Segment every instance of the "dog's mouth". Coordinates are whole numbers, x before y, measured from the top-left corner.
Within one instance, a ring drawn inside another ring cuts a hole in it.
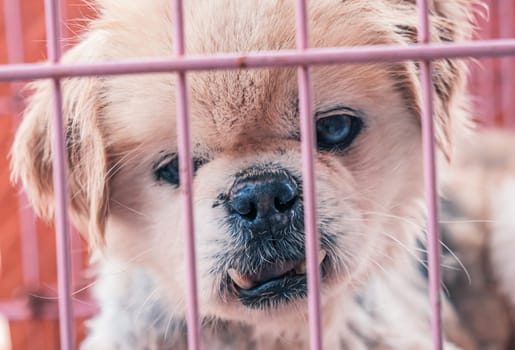
[[[234,285],[240,300],[244,305],[253,308],[261,308],[268,307],[306,297],[307,293],[306,262],[304,259],[268,264],[259,269],[254,273],[243,273],[233,268],[228,270],[228,275]],[[319,254],[319,265],[321,265],[326,256],[326,252],[322,249]]]

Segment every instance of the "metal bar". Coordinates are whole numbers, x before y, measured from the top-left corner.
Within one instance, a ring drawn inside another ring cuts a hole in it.
[[[191,149],[187,88],[185,72],[177,72],[177,79],[176,95],[177,111],[177,138],[179,158],[180,180],[180,186],[182,199],[184,226],[185,252],[187,291],[187,318],[188,350],[198,350],[201,348],[200,339],[200,328],[198,303],[195,250],[194,216],[193,205],[193,191],[192,187],[193,177],[193,169]],[[184,37],[183,5],[181,0],[172,0],[172,11],[174,30],[174,45],[175,53],[180,61],[184,55],[185,49]]]
[[[73,289],[81,287],[81,283],[83,279],[82,270],[83,272],[83,255],[82,242],[80,234],[75,228],[72,224],[69,229],[70,238],[71,260],[71,284]]]
[[[496,57],[508,55],[515,55],[515,38],[505,40],[478,41],[456,44],[435,44],[404,46],[372,46],[307,49],[301,52],[293,50],[271,51],[243,54],[237,53],[197,56],[189,56],[181,58],[164,58],[133,60],[124,60],[92,64],[66,64],[60,65],[44,64],[0,65],[0,81],[72,77],[80,76],[158,73],[181,71],[193,71],[223,69],[237,69],[307,65],[321,65],[350,63],[395,62],[409,60],[432,60],[446,57],[451,58],[476,57]]]
[[[61,21],[60,26],[60,33],[61,39],[62,39],[60,44],[61,48],[61,52],[65,51],[66,42],[68,38],[70,33],[68,28],[66,25],[66,21],[68,17],[68,8],[67,6],[68,0],[58,0],[59,4],[58,4],[60,11],[60,17]]]
[[[38,239],[37,232],[35,214],[25,193],[20,184],[18,190],[19,224],[20,222],[22,267],[24,285],[30,290],[38,287],[40,280]],[[25,54],[23,44],[22,16],[20,0],[4,1],[5,23],[5,28],[8,58],[7,59],[10,64],[24,62]],[[14,82],[11,86],[12,95],[9,99],[9,111],[14,115],[17,125],[21,119],[16,116],[22,111],[22,106],[19,102],[19,94],[23,84]]]
[[[22,262],[23,278],[24,284],[29,290],[38,288],[40,283],[39,254],[39,250],[37,230],[35,213],[32,208],[29,200],[21,185],[18,185],[18,206],[20,226],[20,231],[22,244],[21,245]]]
[[[19,321],[34,320],[35,316],[28,297],[20,297],[18,298],[13,298],[4,301],[0,301],[0,314],[6,317],[10,321]],[[88,297],[80,300],[74,300],[73,303],[75,316],[79,318],[88,318],[97,314],[99,310],[95,303],[95,301]],[[42,319],[55,320],[59,318],[59,312],[56,298],[49,299],[40,299],[41,307],[38,311],[37,318]],[[38,298],[32,296],[30,298]]]
[[[315,138],[313,126],[313,108],[312,85],[309,68],[306,64],[298,67],[298,87],[299,109],[301,122],[302,160],[303,197],[306,255],[308,299],[308,312],[310,336],[310,350],[322,350],[322,332],[320,298],[320,269],[318,261],[320,246],[317,228],[315,179],[314,170],[314,158]],[[297,50],[302,51],[308,48],[308,21],[306,0],[296,0],[296,28]]]
[[[432,92],[433,87],[431,73],[431,61],[423,60],[420,65],[420,75],[422,91],[422,108],[421,112],[422,124],[423,157],[425,190],[428,209],[428,255],[429,277],[429,293],[431,312],[431,329],[433,341],[434,350],[442,350],[443,346],[440,292],[441,279],[440,272],[440,242],[438,220],[438,208],[437,204],[435,148],[433,115]],[[417,6],[419,21],[418,39],[420,44],[427,44],[430,40],[430,30],[428,0],[417,0]]]
[[[83,262],[82,239],[78,231],[71,225],[69,229],[71,245],[71,262],[72,272],[71,276],[72,288],[80,287],[83,268],[84,263]],[[71,34],[66,22],[68,18],[68,0],[59,0],[60,16],[61,20],[60,31],[62,40],[60,46],[62,52],[66,51],[66,44]]]
[[[69,231],[69,223],[67,211],[68,206],[67,181],[66,173],[67,169],[62,110],[62,93],[59,78],[54,78],[52,82],[53,94],[53,118],[52,123],[53,137],[52,141],[53,161],[53,180],[56,203],[55,204],[55,218],[58,271],[58,293],[60,340],[60,349],[69,350],[74,349],[74,335],[73,308],[71,296],[71,265]],[[45,0],[47,43],[48,58],[49,62],[55,65],[59,63],[61,51],[60,43],[59,4],[58,0]]]
[[[501,115],[501,121],[503,125],[511,128],[515,128],[515,118],[513,114],[515,103],[513,96],[515,89],[515,61],[513,57],[504,57],[500,59],[499,68],[501,72],[500,77],[500,99],[501,105],[500,109]],[[515,2],[512,0],[500,1],[498,5],[499,15],[499,36],[502,38],[513,38],[515,35],[515,23],[514,19],[515,13]]]
[[[481,67],[477,67],[479,72],[478,77],[479,83],[477,87],[477,95],[482,108],[480,109],[481,117],[481,122],[486,126],[492,126],[496,124],[500,111],[500,95],[498,91],[500,85],[499,82],[500,78],[498,74],[498,66],[497,61],[493,58],[486,58],[481,63]],[[484,19],[480,34],[483,39],[491,39],[498,38],[497,27],[497,16],[498,0],[488,0],[485,4],[489,7],[490,19]]]
[[[4,4],[6,40],[8,50],[7,51],[7,60],[11,63],[20,62],[24,61],[23,33],[21,8],[20,4],[20,0],[6,0]]]

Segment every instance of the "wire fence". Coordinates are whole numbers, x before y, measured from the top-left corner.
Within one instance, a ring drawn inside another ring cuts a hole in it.
[[[499,125],[515,127],[513,89],[515,70],[511,56],[515,55],[515,6],[512,0],[490,2],[491,21],[482,23],[481,40],[455,44],[433,44],[429,42],[428,27],[428,0],[418,0],[419,18],[419,44],[407,47],[383,46],[342,47],[325,49],[309,47],[306,6],[305,0],[295,0],[297,25],[297,50],[249,53],[230,53],[211,56],[187,56],[184,51],[185,41],[181,0],[172,0],[175,52],[173,57],[90,64],[61,64],[61,26],[60,3],[56,0],[45,0],[48,63],[25,63],[23,39],[22,9],[20,0],[5,0],[3,5],[7,52],[6,64],[0,65],[0,82],[11,82],[0,101],[0,114],[11,115],[21,111],[21,80],[52,78],[54,109],[53,129],[63,131],[62,116],[61,78],[75,76],[132,74],[177,72],[177,126],[183,202],[183,214],[185,218],[188,304],[188,349],[200,349],[200,324],[197,295],[192,194],[192,173],[187,89],[185,75],[188,71],[298,66],[299,107],[301,124],[308,288],[308,296],[311,349],[316,350],[322,349],[323,330],[321,324],[320,293],[320,273],[318,265],[319,240],[316,227],[315,194],[313,159],[312,87],[309,66],[318,65],[413,60],[420,61],[421,83],[423,94],[422,114],[425,187],[428,209],[429,302],[431,306],[434,349],[442,349],[442,325],[440,309],[440,258],[434,136],[430,69],[432,60],[447,57],[501,58],[496,63],[487,61],[483,68],[474,67],[472,73],[472,91],[477,95],[496,97],[481,102],[481,122],[488,126]],[[96,308],[90,304],[74,300],[72,292],[80,283],[72,279],[80,276],[83,266],[81,254],[70,254],[81,247],[77,235],[70,232],[67,213],[66,156],[62,132],[55,132],[53,142],[54,156],[54,181],[56,192],[56,219],[55,224],[58,279],[58,308],[51,306],[40,307],[36,315],[29,296],[0,300],[0,313],[12,321],[43,317],[59,320],[61,349],[75,349],[74,318],[87,317],[95,313]],[[19,230],[21,237],[22,284],[30,291],[40,285],[38,226],[24,194],[19,192]]]

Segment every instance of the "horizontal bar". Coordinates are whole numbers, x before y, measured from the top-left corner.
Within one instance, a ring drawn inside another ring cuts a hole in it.
[[[0,314],[4,316],[11,321],[17,321],[32,320],[36,318],[54,320],[59,319],[58,303],[57,298],[20,297],[7,300],[0,301]],[[99,308],[91,298],[88,297],[83,300],[73,300],[74,316],[77,318],[88,318],[97,314],[99,310]],[[29,305],[31,305],[30,301],[35,301],[40,302],[40,309],[39,307],[36,316],[34,312],[34,308]]]
[[[511,55],[515,55],[515,39],[501,39],[494,40],[467,42],[455,44],[435,44],[404,46],[365,46],[309,49],[299,52],[294,50],[266,51],[245,54],[235,53],[208,55],[186,56],[180,58],[166,57],[148,59],[115,61],[92,64],[51,64],[47,63],[6,65],[0,65],[0,81],[41,79],[85,76],[175,72],[176,71],[193,71],[221,69],[261,68],[266,67],[312,65],[321,65],[347,63],[393,62],[408,60],[431,60],[443,58],[478,57],[495,57]]]

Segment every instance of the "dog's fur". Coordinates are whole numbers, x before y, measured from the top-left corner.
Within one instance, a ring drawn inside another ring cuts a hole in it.
[[[513,214],[513,201],[515,197],[515,132],[492,129],[459,137],[457,150],[451,166],[443,174],[442,230],[444,240],[467,269],[469,276],[464,275],[456,260],[450,257],[443,263],[449,267],[444,269],[444,280],[450,295],[464,326],[474,334],[480,349],[513,349],[515,345],[514,338],[515,303],[514,266],[511,261],[514,250],[515,220]]]
[[[322,309],[325,349],[431,349],[426,282],[416,268],[416,239],[424,223],[420,114],[421,91],[416,62],[360,64],[312,67],[315,113],[343,107],[351,108],[364,124],[362,131],[345,151],[320,151],[315,154],[318,223],[322,248],[328,253],[323,262]],[[62,84],[69,166],[70,211],[74,223],[90,242],[100,271],[96,291],[102,312],[90,323],[91,333],[83,345],[83,349],[182,349],[185,345],[185,305],[183,235],[179,189],[156,176],[156,164],[167,154],[177,153],[175,115],[175,76],[171,74],[64,79]],[[194,178],[194,194],[199,290],[203,344],[209,349],[307,349],[309,341],[305,293],[302,289],[289,301],[264,297],[262,304],[244,305],[227,276],[230,267],[251,273],[266,264],[304,255],[302,217],[293,222],[273,242],[263,241],[230,222],[224,201],[240,178],[262,173],[287,174],[301,191],[301,163],[296,68],[197,72],[188,74],[193,151],[199,165]],[[293,1],[186,0],[185,17],[188,55],[296,48]],[[66,52],[64,63],[83,63],[171,55],[172,47],[169,0],[97,0],[98,15],[78,45]],[[417,42],[417,14],[414,0],[314,0],[309,2],[310,43],[315,47],[397,44],[407,45]],[[13,177],[21,179],[41,217],[53,216],[53,196],[51,154],[51,84],[38,81],[12,148]],[[445,154],[451,154],[451,125],[465,116],[465,63],[444,58],[432,64],[437,143]],[[471,36],[473,0],[431,0],[432,42],[463,41]],[[449,306],[444,304],[448,350],[468,346],[469,339],[460,329]]]

